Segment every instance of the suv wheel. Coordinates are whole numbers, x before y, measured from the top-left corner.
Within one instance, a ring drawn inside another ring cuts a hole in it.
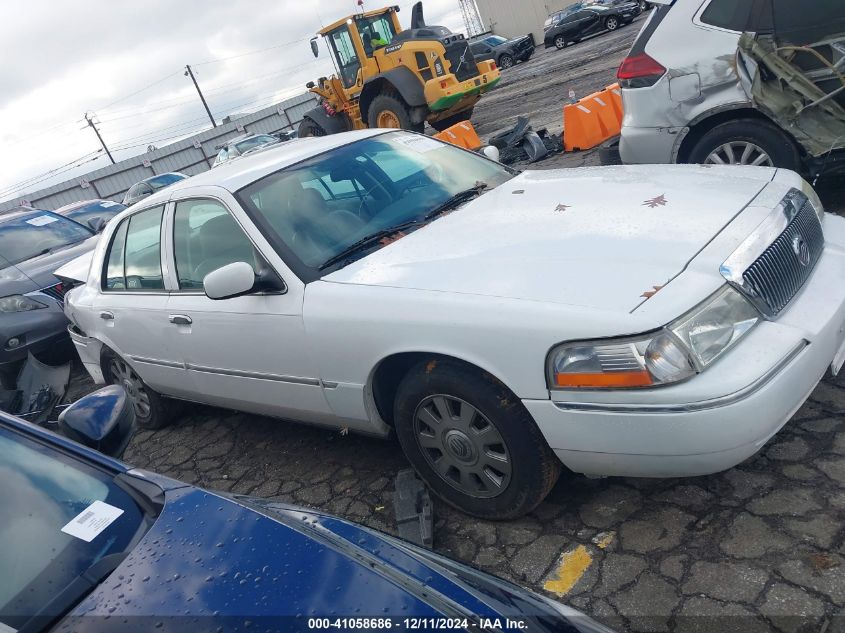
[[[619,19],[614,16],[609,16],[605,21],[605,28],[609,31],[615,31],[619,26]]]
[[[560,35],[555,38],[554,43],[558,50],[562,49],[566,47],[566,41],[563,35]]]
[[[502,69],[506,69],[510,68],[514,66],[514,59],[511,55],[507,54],[503,54],[500,58],[498,64]]]
[[[801,166],[800,154],[794,143],[777,127],[767,122],[753,119],[741,119],[718,125],[708,132],[695,144],[690,153],[689,162],[704,164],[731,164],[776,167],[799,170]]]
[[[103,360],[104,375],[109,384],[123,386],[129,397],[134,409],[138,426],[144,429],[160,429],[168,425],[167,409],[162,397],[157,393],[148,387],[129,364],[115,353],[107,352]]]
[[[394,416],[397,436],[408,459],[435,494],[451,505],[471,515],[490,520],[506,520],[521,516],[535,508],[548,494],[560,474],[561,465],[528,412],[511,392],[494,378],[470,367],[450,360],[430,359],[416,365],[400,383],[395,404]]]

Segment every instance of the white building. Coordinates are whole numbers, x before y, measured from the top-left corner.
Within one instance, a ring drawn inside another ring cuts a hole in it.
[[[541,47],[543,43],[543,25],[548,16],[553,13],[573,4],[576,0],[475,0],[485,29],[507,38],[533,34],[536,44]]]

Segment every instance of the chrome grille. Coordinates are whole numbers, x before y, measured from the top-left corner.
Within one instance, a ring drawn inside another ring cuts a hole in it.
[[[799,211],[783,231],[772,243],[742,274],[744,288],[759,309],[769,316],[777,316],[800,290],[811,275],[824,250],[824,238],[823,231],[814,207],[809,201],[805,200]]]

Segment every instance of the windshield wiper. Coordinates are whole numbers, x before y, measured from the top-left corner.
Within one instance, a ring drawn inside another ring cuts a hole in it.
[[[477,182],[474,186],[457,193],[433,209],[425,216],[424,220],[429,221],[449,211],[453,210],[459,206],[471,200],[480,196],[485,190],[489,188],[488,184],[484,182]]]
[[[75,606],[121,564],[129,553],[118,553],[105,556],[70,583],[43,608],[19,629],[17,633],[36,633],[47,629]]]
[[[319,268],[320,272],[342,261],[349,259],[355,254],[368,248],[411,227],[424,223],[418,219],[414,219],[380,231],[369,235],[354,243],[326,261]]]

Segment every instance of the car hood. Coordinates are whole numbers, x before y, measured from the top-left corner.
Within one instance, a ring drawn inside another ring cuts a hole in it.
[[[731,168],[692,166],[626,166],[526,172],[444,217],[324,278],[329,282],[471,294],[574,305],[629,312],[642,302],[642,294],[673,279],[772,179],[777,170],[765,168]]]
[[[68,262],[84,255],[90,256],[97,244],[98,236],[92,237],[57,251],[12,265],[4,265],[6,261],[0,258],[0,296],[7,296],[11,294],[22,294],[35,291],[55,284],[59,281],[53,273]]]
[[[147,629],[161,631],[235,629],[235,621],[251,620],[258,630],[306,630],[307,617],[396,617],[441,615],[437,597],[442,596],[481,616],[495,617],[499,613],[473,593],[449,578],[445,569],[348,522],[269,502],[237,500],[190,487],[167,490],[164,509],[149,531],[116,570],[73,610],[56,630],[76,630],[79,616],[109,618],[117,631],[123,622],[145,617],[157,618]],[[547,605],[543,614],[555,614]]]

